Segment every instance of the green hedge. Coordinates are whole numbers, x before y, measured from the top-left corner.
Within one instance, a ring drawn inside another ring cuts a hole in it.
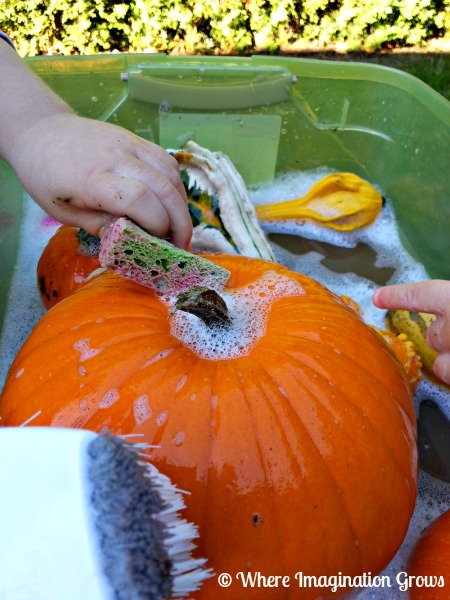
[[[110,0],[3,0],[0,4],[0,28],[11,36],[22,56],[52,53],[65,54],[89,54],[108,51],[155,51],[173,53],[247,54],[260,51],[275,52],[281,48],[301,42],[315,42],[318,47],[340,42],[346,50],[368,49],[373,50],[386,46],[404,46],[421,44],[434,37],[450,37],[450,0],[306,0],[299,2],[288,0],[246,0],[242,2],[235,0],[180,0],[171,2],[164,0],[132,0],[125,2]]]

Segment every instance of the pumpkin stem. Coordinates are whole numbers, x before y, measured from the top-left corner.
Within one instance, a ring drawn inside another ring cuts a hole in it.
[[[226,304],[222,297],[215,291],[206,287],[200,286],[193,286],[191,289],[178,295],[177,300],[170,315],[171,317],[178,310],[184,311],[194,315],[201,319],[208,327],[215,325],[229,325],[231,321]]]

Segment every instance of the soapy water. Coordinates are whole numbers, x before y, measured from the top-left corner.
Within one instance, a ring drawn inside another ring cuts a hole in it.
[[[269,234],[274,233],[300,236],[307,239],[322,242],[341,248],[353,248],[360,244],[365,244],[374,249],[376,256],[374,267],[380,269],[392,268],[393,274],[386,283],[396,283],[428,279],[428,275],[422,265],[410,257],[400,242],[392,205],[388,201],[372,225],[349,232],[342,232],[310,223],[297,223],[293,221],[281,222],[262,222],[262,228]],[[366,322],[383,329],[385,311],[375,308],[371,301],[372,294],[378,287],[374,281],[351,272],[337,274],[323,265],[323,255],[314,251],[300,256],[274,243],[274,250],[277,261],[292,269],[303,273],[319,281],[334,293],[349,296],[359,304],[362,316]],[[304,196],[312,186],[330,173],[321,169],[310,172],[298,174],[293,173],[280,176],[274,184],[266,185],[250,191],[251,201],[256,205],[288,200]]]
[[[384,284],[391,284],[418,281],[429,279],[425,269],[406,252],[400,240],[392,204],[386,202],[381,213],[372,225],[350,232],[341,232],[309,223],[281,222],[261,223],[269,238],[271,233],[294,235],[345,248],[353,248],[360,244],[366,244],[376,252],[374,267],[381,269],[392,268],[392,274]],[[415,511],[403,544],[395,557],[381,575],[385,575],[386,586],[355,591],[359,600],[399,600],[406,597],[405,579],[407,560],[421,532],[436,518],[450,507],[450,485],[420,470],[418,493]],[[371,298],[378,285],[369,279],[352,273],[335,273],[323,265],[324,256],[318,252],[310,252],[300,255],[274,243],[273,245],[276,260],[289,268],[303,273],[319,281],[337,295],[347,295],[357,302],[361,310],[361,315],[366,323],[385,329],[385,311],[377,308],[372,303]],[[274,183],[250,191],[250,196],[254,205],[294,199],[305,195],[312,186],[330,172],[322,170],[306,173],[292,173],[283,175]],[[419,403],[425,399],[432,399],[450,420],[450,392],[425,380],[419,386],[415,394],[415,407],[418,415]]]
[[[3,329],[0,340],[0,388],[3,384],[9,367],[22,344],[45,311],[41,303],[36,284],[36,265],[44,247],[59,225],[48,218],[39,206],[26,196],[17,264],[11,284]],[[293,235],[345,248],[353,248],[359,244],[366,244],[375,251],[375,268],[391,269],[392,275],[386,283],[398,283],[410,281],[420,281],[428,278],[425,269],[408,255],[400,242],[392,208],[388,201],[374,224],[353,232],[336,232],[330,229],[310,224],[299,224],[292,222],[285,224],[262,223],[263,227],[270,238],[271,233]],[[450,506],[450,485],[421,471],[419,477],[419,487],[416,508],[403,544],[389,565],[382,574],[391,586],[366,588],[356,593],[359,600],[399,600],[405,598],[406,593],[401,584],[408,557],[422,530]],[[359,304],[362,316],[366,322],[384,329],[384,311],[372,306],[371,295],[378,285],[369,278],[353,273],[336,273],[324,266],[323,255],[315,251],[300,254],[290,251],[281,245],[272,243],[277,261],[292,269],[303,273],[319,281],[336,294],[349,296]],[[306,173],[294,173],[282,176],[272,183],[249,191],[254,205],[291,199],[304,195],[314,183],[330,173],[322,169]],[[416,411],[425,397],[434,401],[450,419],[450,393],[425,381],[421,383],[415,395]],[[138,398],[133,408],[139,419],[146,420],[152,410],[145,398]],[[80,350],[80,354],[92,350],[87,342]],[[166,415],[160,414],[157,419],[164,420]],[[108,402],[115,399],[107,397]]]

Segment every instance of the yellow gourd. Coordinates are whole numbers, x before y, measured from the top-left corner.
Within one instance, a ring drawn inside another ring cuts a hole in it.
[[[406,310],[399,309],[397,310],[388,310],[386,318],[386,324],[391,331],[397,334],[405,334],[414,345],[416,352],[420,357],[423,366],[429,374],[433,374],[433,368],[434,362],[438,355],[438,353],[428,345],[426,338],[428,326],[436,319],[435,315],[421,312],[416,313]]]
[[[356,175],[349,173],[335,173],[325,177],[315,184],[304,197],[282,202],[256,206],[257,218],[264,221],[275,220],[293,220],[304,219],[340,231],[349,231],[368,225],[373,222],[381,211],[383,201],[381,196],[373,186]]]

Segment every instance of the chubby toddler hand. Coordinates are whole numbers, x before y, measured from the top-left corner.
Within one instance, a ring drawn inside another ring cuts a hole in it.
[[[45,211],[59,221],[81,227],[95,235],[101,235],[107,214],[127,216],[153,235],[166,238],[178,247],[188,249],[192,231],[192,225],[188,210],[185,191],[180,177],[176,160],[160,147],[137,136],[118,126],[77,116],[71,112],[60,112],[38,120],[29,130],[16,141],[14,149],[13,166],[26,190]]]
[[[373,302],[375,306],[385,309],[401,309],[435,314],[436,318],[427,330],[427,344],[439,353],[435,361],[433,369],[437,377],[446,383],[450,385],[450,281],[440,280],[430,280],[421,282],[393,285],[380,288],[373,294]]]

